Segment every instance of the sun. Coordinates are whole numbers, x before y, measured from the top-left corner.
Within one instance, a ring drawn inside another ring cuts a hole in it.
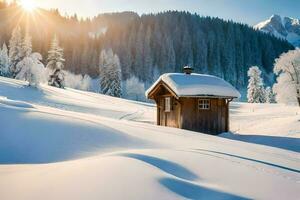
[[[20,0],[20,4],[24,10],[31,12],[35,9],[36,9],[37,6],[34,0]]]

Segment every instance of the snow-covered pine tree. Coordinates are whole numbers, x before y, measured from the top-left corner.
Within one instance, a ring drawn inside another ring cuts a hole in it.
[[[21,28],[18,26],[13,30],[11,38],[9,42],[9,57],[10,63],[9,72],[11,77],[14,78],[15,78],[19,71],[18,70],[16,67],[18,63],[19,62],[23,59],[22,50],[22,39]]]
[[[15,77],[17,79],[24,80],[29,82],[29,86],[37,86],[42,80],[44,76],[44,65],[41,63],[42,57],[39,53],[32,53],[32,47],[31,38],[27,32],[22,42],[22,45],[20,51],[20,55],[21,53],[22,60],[18,62],[15,68],[18,72]]]
[[[17,79],[22,80],[28,81],[29,85],[30,86],[34,86],[34,87],[38,86],[39,83],[44,81],[45,79],[45,71],[44,66],[41,61],[42,60],[42,56],[38,53],[33,53],[29,56],[26,56],[23,60],[18,63],[17,66],[20,70],[18,74],[16,76]]]
[[[31,38],[28,33],[27,33],[23,39],[21,45],[20,52],[19,52],[21,60],[16,64],[15,69],[15,74],[16,72],[15,78],[20,79],[20,76],[17,75],[21,74],[25,72],[28,72],[30,75],[30,69],[32,64],[30,56],[31,56],[32,51],[32,47]],[[20,72],[23,71],[22,73]]]
[[[64,88],[64,75],[63,71],[65,59],[64,60],[63,49],[59,46],[59,42],[57,36],[55,35],[52,41],[50,49],[48,52],[47,66],[45,67],[47,68],[49,72],[48,83],[49,85],[61,88]]]
[[[264,103],[265,101],[264,87],[263,80],[261,77],[261,70],[256,66],[252,66],[248,71],[249,81],[247,94],[248,102],[251,103]]]
[[[275,98],[275,94],[274,94],[272,89],[271,87],[267,87],[265,90],[265,102],[268,103],[276,103]]]
[[[100,93],[104,93],[105,86],[109,84],[105,82],[108,81],[108,79],[104,77],[105,75],[105,70],[106,72],[105,68],[110,66],[109,65],[108,56],[106,50],[102,50],[100,54],[99,61],[99,74],[100,84],[99,91]]]
[[[121,77],[121,69],[120,62],[118,56],[113,53],[112,49],[107,50],[109,51],[103,50],[101,51],[100,58],[99,73],[100,71],[100,88],[102,93],[108,95],[116,97],[120,97],[122,96]]]
[[[31,55],[32,51],[32,44],[31,37],[27,32],[26,34],[22,41],[20,52],[21,58],[29,57]]]
[[[111,96],[120,97],[122,96],[122,91],[121,80],[122,82],[121,66],[120,61],[118,56],[115,53],[114,57],[113,68],[111,69],[111,73],[112,83],[113,83],[110,90],[111,90]]]
[[[283,53],[279,58],[275,60],[274,71],[275,74],[278,75],[276,85],[275,83],[273,89],[276,96],[276,98],[277,102],[282,103],[293,104],[297,103],[300,107],[300,50],[299,48],[295,50],[291,50],[286,53]]]
[[[6,44],[4,43],[0,52],[0,76],[8,76],[9,74],[9,61],[8,50]]]

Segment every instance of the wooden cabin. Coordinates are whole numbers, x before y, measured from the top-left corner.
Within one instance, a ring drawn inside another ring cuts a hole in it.
[[[157,105],[157,125],[173,127],[211,134],[218,134],[229,131],[229,103],[235,98],[240,98],[240,93],[230,84],[224,80],[215,76],[192,73],[192,69],[188,67],[184,67],[184,73],[173,73],[163,74],[146,92],[147,98],[154,100]]]

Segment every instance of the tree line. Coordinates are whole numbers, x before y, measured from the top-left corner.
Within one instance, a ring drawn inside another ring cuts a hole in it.
[[[41,82],[48,81],[49,85],[62,88],[64,87],[64,78],[65,74],[63,72],[64,65],[63,50],[59,45],[57,38],[54,35],[48,54],[47,63],[46,68],[42,62],[43,59],[41,54],[37,52],[33,52],[32,45],[32,40],[30,35],[25,31],[25,36],[18,25],[13,31],[10,38],[8,47],[5,42],[0,52],[0,75],[21,80],[29,81],[28,82],[30,86],[37,86]]]
[[[120,58],[123,71],[123,76],[125,79],[129,77],[133,74],[145,82],[153,82],[157,74],[161,74],[167,72],[181,72],[183,66],[188,65],[194,68],[195,72],[212,74],[223,78],[239,88],[246,86],[247,82],[247,71],[249,67],[255,65],[260,66],[266,76],[272,72],[274,59],[278,57],[281,53],[293,48],[289,43],[271,36],[254,30],[250,27],[246,25],[209,17],[202,17],[196,14],[191,14],[187,12],[177,12],[172,11],[151,15],[135,16],[129,23],[122,26],[115,26],[108,28],[105,38],[106,45],[113,48]],[[269,84],[274,80],[267,80]]]
[[[54,34],[48,53],[46,67],[42,62],[43,59],[40,53],[32,51],[32,46],[31,37],[26,31],[24,35],[19,26],[18,26],[13,30],[9,44],[9,49],[5,42],[2,48],[0,48],[0,75],[3,76],[26,81],[32,86],[37,87],[41,83],[48,83],[48,85],[60,88],[67,86],[75,88],[79,84],[84,86],[87,88],[77,88],[80,89],[88,89],[91,79],[86,75],[82,78],[78,79],[76,75],[64,70],[64,65],[65,61],[64,54],[64,49],[60,47],[58,38]],[[100,92],[111,96],[120,97],[122,96],[121,75],[121,70],[119,58],[116,54],[113,53],[112,49],[107,50],[102,50],[99,60],[99,75],[100,79],[99,88]],[[77,82],[76,84],[70,84],[71,83]]]
[[[87,74],[94,78],[98,77],[99,71],[99,55],[103,49],[112,49],[114,53],[118,55],[121,68],[121,79],[125,81],[136,76],[147,88],[161,74],[167,72],[181,72],[183,66],[188,65],[194,68],[195,72],[212,74],[223,78],[239,88],[244,88],[247,84],[247,72],[250,66],[256,65],[261,68],[266,84],[271,85],[275,80],[273,73],[273,62],[280,54],[294,48],[288,42],[255,30],[247,25],[210,17],[205,17],[187,12],[170,11],[154,14],[140,15],[130,12],[103,14],[93,18],[80,19],[76,16],[61,16],[58,10],[39,10],[35,19],[35,24],[26,28],[32,36],[33,49],[41,53],[42,57],[47,57],[49,44],[54,34],[60,38],[60,44],[64,50],[65,62],[65,69],[77,74]],[[26,20],[19,20],[18,7],[10,8],[10,15],[0,11],[1,26],[3,31],[0,35],[0,41],[7,42],[9,37],[7,32],[13,28],[6,23],[12,24],[19,22],[20,26],[26,26]],[[16,15],[12,15],[12,10],[16,10]]]

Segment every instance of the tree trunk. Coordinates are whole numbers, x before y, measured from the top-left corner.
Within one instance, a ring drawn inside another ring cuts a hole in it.
[[[297,92],[297,99],[299,107],[300,107],[300,86],[298,83],[297,86],[297,90],[296,88]]]

